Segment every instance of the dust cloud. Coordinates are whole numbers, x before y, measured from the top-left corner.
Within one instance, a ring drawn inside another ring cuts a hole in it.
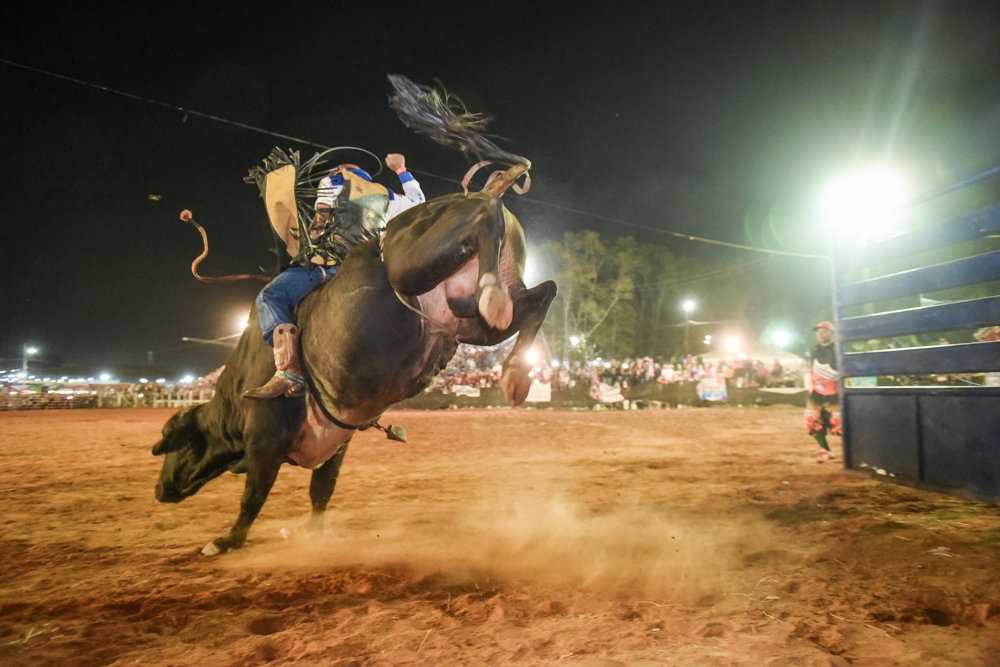
[[[382,524],[362,527],[340,524],[337,510],[328,511],[326,532],[319,537],[292,530],[288,521],[259,526],[257,530],[274,535],[284,527],[289,537],[257,545],[232,561],[236,567],[247,565],[264,570],[296,570],[359,566],[373,568],[401,568],[425,574],[436,573],[455,583],[476,581],[494,584],[509,582],[532,582],[559,587],[567,586],[598,592],[645,596],[666,603],[691,604],[703,596],[746,586],[740,576],[744,555],[774,549],[778,541],[763,522],[748,515],[693,516],[677,511],[636,504],[595,509],[557,497],[522,495],[516,499],[470,502],[464,509],[431,518],[412,511]]]

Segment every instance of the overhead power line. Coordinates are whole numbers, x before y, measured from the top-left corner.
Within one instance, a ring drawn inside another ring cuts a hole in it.
[[[726,242],[643,225],[620,219],[571,208],[522,196],[520,199],[536,204],[572,213],[586,216],[646,231],[669,235],[690,241],[699,242],[775,255],[820,259],[827,259],[828,256],[768,249]]]
[[[194,116],[203,118],[324,150],[332,148],[319,143],[213,115],[160,101],[42,69],[0,58],[0,63],[131,99]],[[828,256],[768,249],[716,240],[639,224],[624,220],[555,204],[528,197],[522,197],[523,200],[534,204],[650,232],[668,235],[686,240],[774,255],[821,259],[827,259]],[[422,170],[409,169],[414,173],[462,185],[461,181]]]

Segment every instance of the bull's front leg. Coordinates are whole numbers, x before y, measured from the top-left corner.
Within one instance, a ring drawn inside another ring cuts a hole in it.
[[[319,468],[314,470],[312,474],[309,493],[312,505],[312,512],[307,523],[303,526],[303,530],[312,533],[322,533],[324,525],[324,516],[329,501],[333,494],[340,470],[350,441],[343,444],[333,456]]]
[[[515,406],[522,404],[526,399],[531,383],[529,375],[533,366],[525,358],[547,314],[549,307],[557,292],[556,284],[552,281],[546,281],[530,289],[525,288],[519,278],[511,281],[510,292],[513,302],[513,320],[510,328],[502,332],[486,327],[474,321],[466,321],[460,325],[459,340],[464,343],[491,346],[506,340],[515,330],[519,332],[515,344],[502,364],[503,371],[501,386],[508,401]]]
[[[523,296],[515,301],[515,311],[519,306],[523,313],[520,323],[518,336],[513,347],[502,365],[503,370],[501,384],[505,397],[512,405],[517,406],[525,401],[530,390],[532,365],[526,357],[547,314],[550,305],[557,291],[554,281],[546,281],[524,292]]]
[[[244,544],[249,530],[262,508],[273,485],[284,459],[284,448],[275,445],[273,438],[258,437],[253,437],[247,446],[246,460],[247,464],[247,476],[239,516],[228,534],[211,542],[202,549],[201,554],[212,556],[241,548]]]

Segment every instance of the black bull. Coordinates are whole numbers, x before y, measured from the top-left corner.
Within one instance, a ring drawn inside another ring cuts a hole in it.
[[[517,220],[503,207],[494,191],[443,197],[407,211],[390,222],[382,251],[377,241],[364,242],[350,253],[333,279],[310,295],[300,307],[303,358],[314,387],[307,398],[281,398],[269,401],[240,400],[242,391],[263,384],[275,371],[271,348],[263,341],[255,313],[219,380],[214,398],[206,404],[178,412],[164,426],[162,439],[153,448],[153,454],[166,456],[155,494],[160,502],[178,502],[196,493],[204,484],[227,471],[247,474],[239,515],[230,532],[208,544],[202,553],[213,554],[241,547],[284,462],[312,467],[310,491],[313,512],[305,528],[319,530],[353,431],[339,426],[369,424],[395,403],[418,394],[452,358],[459,343],[494,345],[520,333],[503,366],[502,386],[507,399],[516,406],[525,400],[530,384],[530,366],[525,357],[555,295],[557,286],[550,280],[528,290],[522,280],[525,252],[523,231]]]

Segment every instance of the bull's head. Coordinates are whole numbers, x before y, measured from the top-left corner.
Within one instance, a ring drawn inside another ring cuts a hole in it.
[[[164,463],[155,493],[157,501],[168,503],[176,503],[194,494],[205,484],[229,469],[242,458],[242,452],[235,452],[224,447],[213,447],[197,422],[197,412],[201,406],[181,410],[168,420],[163,429],[163,438],[151,449],[154,456],[165,455]]]

